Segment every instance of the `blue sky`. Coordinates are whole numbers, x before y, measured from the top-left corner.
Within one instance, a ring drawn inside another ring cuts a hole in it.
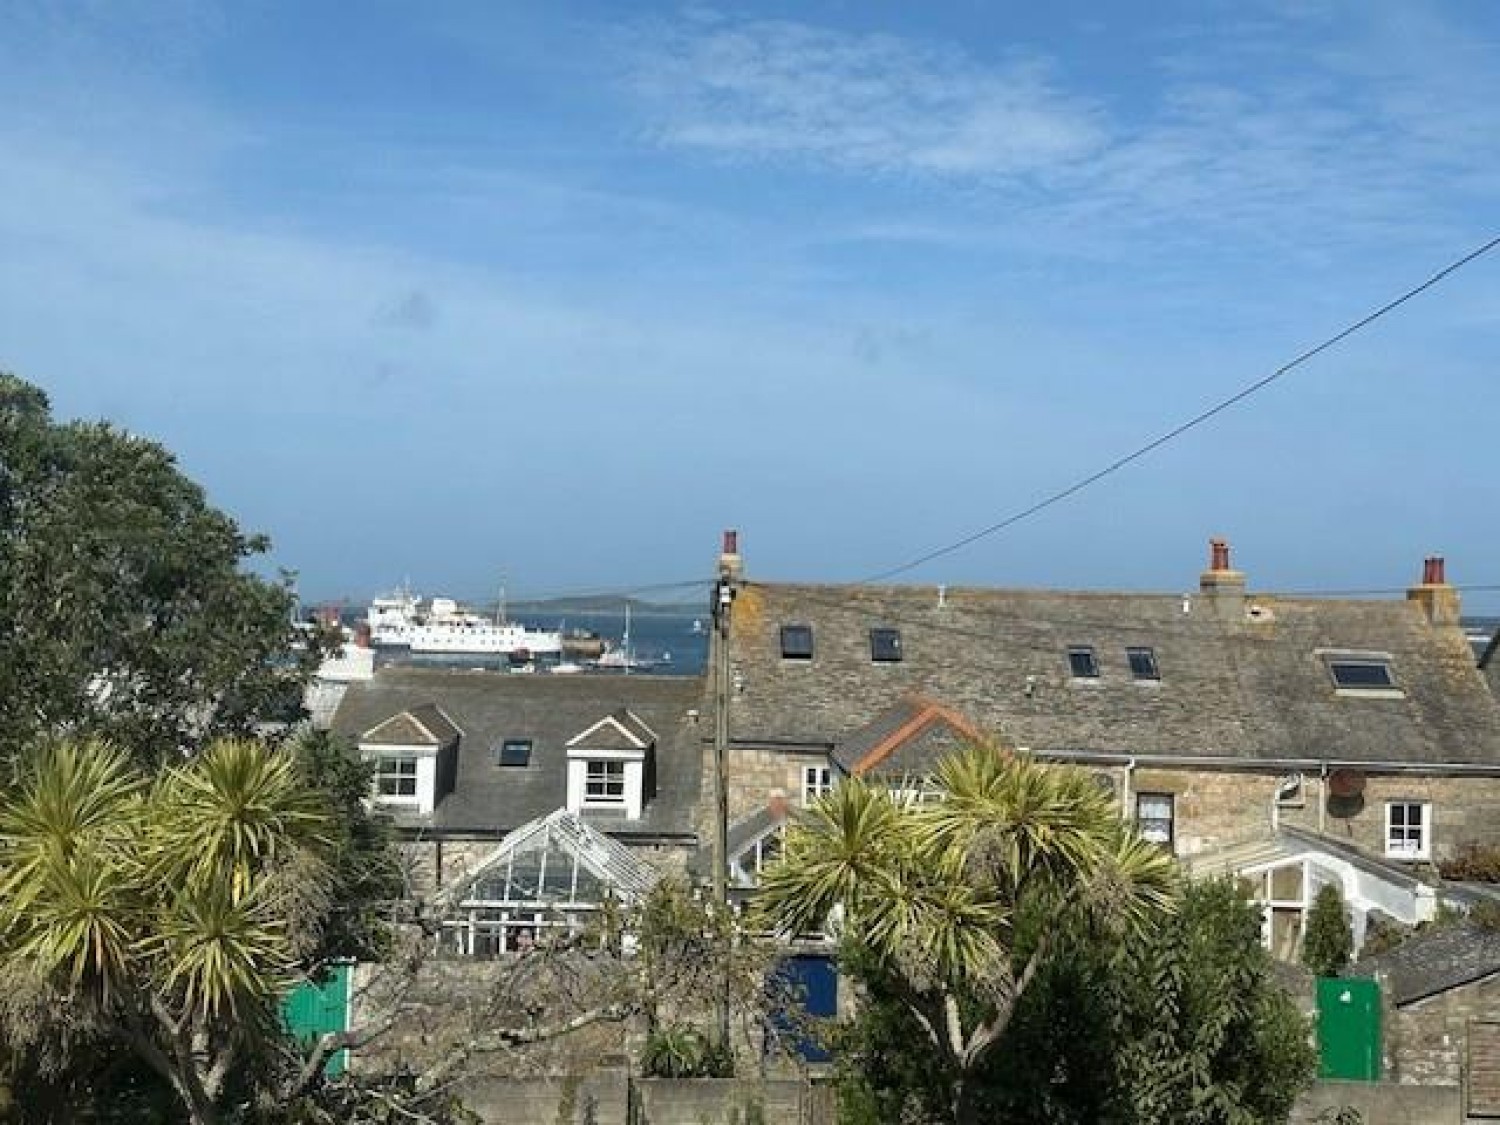
[[[0,364],[48,389],[61,416],[105,417],[161,440],[245,527],[268,532],[310,596],[366,595],[409,576],[424,591],[540,593],[676,581],[710,573],[721,527],[740,527],[751,576],[849,581],[894,566],[1026,506],[1261,375],[1500,230],[1500,9],[1486,3],[1185,2],[1144,5],[845,2],[708,6],[600,4],[364,4],[61,3],[8,0],[0,56]],[[924,582],[1177,590],[1193,585],[1211,534],[1227,535],[1258,589],[1332,589],[1404,586],[1431,550],[1446,554],[1455,581],[1500,584],[1494,433],[1500,396],[1500,252],[1227,415],[1044,515],[906,576]]]

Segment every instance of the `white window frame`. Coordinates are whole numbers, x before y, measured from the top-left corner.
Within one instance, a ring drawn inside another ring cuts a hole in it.
[[[583,804],[587,807],[624,807],[627,803],[627,776],[626,761],[619,759],[588,759],[585,764]]]
[[[1135,795],[1135,822],[1142,839],[1159,845],[1175,853],[1176,843],[1176,795],[1170,792],[1160,791],[1138,791]],[[1167,816],[1146,817],[1142,816],[1142,802],[1152,800],[1164,800]],[[1155,825],[1164,823],[1166,827],[1166,839],[1162,840],[1148,835],[1144,826],[1148,823]]]
[[[1401,860],[1425,860],[1430,859],[1433,829],[1433,807],[1431,802],[1418,800],[1394,800],[1385,802],[1385,857]],[[1410,812],[1414,809],[1418,811],[1415,825],[1411,824]],[[1401,823],[1396,822],[1399,809]]]
[[[833,789],[833,780],[832,767],[828,765],[805,765],[802,769],[802,807],[810,807],[819,799]]]
[[[384,803],[414,804],[420,801],[420,775],[419,756],[412,754],[383,754],[376,757],[374,774],[372,780],[376,801]],[[387,793],[385,786],[388,781],[394,783],[396,788]],[[409,785],[409,791],[403,791],[404,785]]]

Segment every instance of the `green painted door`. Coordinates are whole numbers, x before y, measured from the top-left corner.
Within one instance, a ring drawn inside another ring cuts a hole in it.
[[[1321,1078],[1373,1081],[1379,1080],[1381,1070],[1380,1003],[1379,986],[1374,980],[1361,978],[1319,978],[1317,983],[1318,1029]]]
[[[283,1004],[283,1017],[289,1030],[299,1039],[309,1042],[326,1033],[345,1030],[347,1023],[350,965],[339,965],[332,969],[329,977],[320,988],[305,981],[290,993]],[[342,1074],[347,1064],[347,1051],[339,1051],[329,1059],[325,1071],[330,1077]]]

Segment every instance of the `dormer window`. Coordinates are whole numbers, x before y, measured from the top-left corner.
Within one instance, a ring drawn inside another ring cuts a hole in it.
[[[903,657],[902,642],[899,630],[892,628],[871,628],[870,633],[871,659],[875,662],[900,662]]]
[[[630,820],[640,819],[646,803],[655,795],[654,756],[657,735],[637,715],[627,709],[620,709],[597,722],[567,743],[567,808],[571,810],[594,810],[619,814]]]
[[[1153,648],[1144,647],[1130,647],[1126,649],[1127,660],[1132,677],[1138,681],[1160,681],[1160,674]]]
[[[790,624],[781,626],[780,633],[781,654],[783,659],[796,660],[811,660],[813,656],[813,631],[811,626],[806,624]]]
[[[1076,679],[1095,679],[1099,677],[1099,668],[1096,656],[1093,648],[1088,646],[1073,646],[1068,649],[1067,654],[1071,676]]]

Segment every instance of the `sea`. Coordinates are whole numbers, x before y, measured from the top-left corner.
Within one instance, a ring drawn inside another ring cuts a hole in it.
[[[707,665],[710,623],[706,615],[696,615],[686,610],[656,609],[632,609],[629,624],[629,650],[642,666],[635,671],[644,675],[699,675]],[[572,613],[568,615],[511,611],[509,619],[532,628],[561,631],[566,635],[577,630],[603,638],[613,650],[626,646],[624,613]],[[433,654],[414,655],[400,650],[379,650],[377,665],[396,663],[426,666],[503,669],[509,666],[501,655]],[[619,672],[589,673],[619,675]]]

